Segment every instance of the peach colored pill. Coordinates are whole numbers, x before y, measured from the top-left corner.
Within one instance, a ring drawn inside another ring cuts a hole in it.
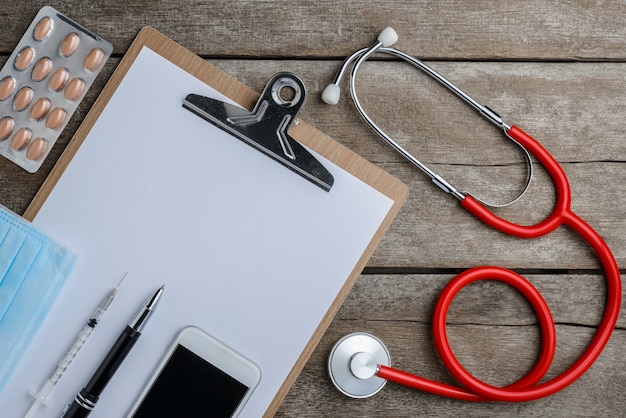
[[[49,57],[44,57],[37,61],[33,68],[32,73],[32,79],[37,82],[41,81],[49,75],[53,65],[52,61]]]
[[[104,58],[104,52],[99,48],[93,48],[87,55],[84,60],[84,66],[85,70],[90,71],[95,71],[99,67],[102,62]]]
[[[0,101],[3,101],[7,99],[13,92],[15,88],[16,84],[16,80],[12,77],[9,76],[4,78],[0,82]]]
[[[30,117],[34,120],[38,121],[44,118],[48,112],[51,106],[50,100],[46,98],[39,98],[33,105],[30,111]]]
[[[35,50],[31,47],[26,47],[21,50],[15,59],[14,66],[16,70],[21,71],[25,70],[33,61],[35,57]]]
[[[42,41],[48,37],[52,30],[53,26],[53,20],[49,17],[43,17],[37,24],[33,32],[33,38],[37,41]]]
[[[64,87],[67,82],[69,78],[69,71],[65,68],[58,68],[52,75],[49,81],[49,88],[53,91],[60,91]]]
[[[85,81],[79,78],[73,78],[67,85],[64,92],[64,96],[67,100],[74,101],[80,98],[85,88]]]
[[[27,158],[34,161],[38,160],[42,158],[48,146],[48,142],[43,138],[37,137],[32,141],[28,147],[26,154]]]
[[[32,131],[27,128],[20,128],[13,137],[11,141],[11,149],[18,151],[24,149],[28,144],[30,140],[32,135]]]
[[[67,112],[62,108],[56,107],[47,116],[45,124],[47,128],[54,130],[59,129],[64,123],[67,116]]]
[[[0,141],[2,141],[6,139],[11,133],[12,132],[15,125],[13,118],[7,116],[7,117],[2,118],[0,121]]]
[[[33,98],[34,94],[33,90],[29,87],[22,87],[16,94],[13,102],[13,106],[16,111],[22,111],[27,108],[30,104]]]
[[[59,51],[60,55],[65,58],[71,56],[77,49],[80,43],[80,37],[75,33],[70,33],[65,37],[60,46]]]

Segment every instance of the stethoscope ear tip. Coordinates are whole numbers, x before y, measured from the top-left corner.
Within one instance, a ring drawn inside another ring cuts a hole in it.
[[[346,67],[352,60],[359,56],[354,55],[347,59],[336,78],[334,83],[328,85],[324,90],[321,97],[324,102],[331,105],[335,105],[338,103],[340,96],[340,88],[338,84],[342,77]],[[374,52],[376,50],[381,47],[389,47],[398,41],[398,36],[395,30],[391,27],[387,27],[382,30],[377,39],[379,43],[371,47],[370,51]]]
[[[335,105],[338,103],[340,96],[340,87],[336,84],[329,84],[324,90],[321,97],[324,102],[331,105]]]
[[[398,36],[396,32],[393,28],[389,27],[386,27],[379,35],[377,39],[381,43],[383,47],[388,47],[394,44],[398,41]]]

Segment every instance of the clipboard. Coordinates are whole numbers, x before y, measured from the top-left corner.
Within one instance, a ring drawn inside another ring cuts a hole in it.
[[[378,218],[373,222],[364,214],[365,219],[354,221],[369,225],[372,229],[370,234],[360,238],[356,237],[355,241],[361,240],[365,244],[353,255],[354,259],[339,281],[335,280],[336,289],[327,290],[328,304],[319,312],[319,306],[312,306],[311,310],[318,309],[317,313],[312,315],[312,319],[302,319],[302,325],[305,329],[300,337],[303,341],[298,355],[282,368],[288,371],[282,375],[280,384],[266,391],[252,394],[250,416],[258,416],[261,412],[266,416],[272,416],[278,408],[310,356],[388,228],[399,211],[408,194],[408,188],[398,180],[306,123],[299,120],[297,125],[292,126],[289,132],[291,136],[314,153],[322,160],[336,168],[343,178],[362,189],[364,195],[379,196]],[[92,129],[101,125],[107,109],[116,106],[116,92],[129,87],[124,81],[138,58],[146,54],[154,55],[154,59],[166,60],[178,71],[186,73],[251,111],[259,97],[259,94],[206,62],[196,55],[150,27],[146,27],[140,32],[83,122],[24,215],[28,219],[53,236],[63,235],[67,229],[67,225],[76,222],[70,215],[64,220],[50,221],[46,214],[47,205],[55,195],[61,193],[59,184],[64,185],[69,178],[75,180],[78,185],[85,186],[81,182],[80,169],[86,172],[101,171],[101,175],[96,177],[101,183],[92,187],[102,187],[103,184],[116,192],[117,185],[107,184],[106,173],[116,170],[116,161],[94,161],[90,163],[81,162],[84,158],[81,153],[89,153],[87,145],[94,142],[90,136],[94,136]],[[58,386],[67,385],[62,389],[58,390],[61,394],[79,390],[77,382],[84,383],[84,372],[78,369],[93,366],[111,341],[111,337],[123,322],[128,310],[136,309],[135,305],[154,288],[125,283],[111,310],[118,310],[122,312],[106,314],[105,322],[110,323],[111,331],[100,329],[95,332],[84,351],[93,350],[93,354],[86,355],[83,351],[75,361],[78,365],[71,367]],[[24,374],[28,367],[51,367],[54,362],[44,358],[37,364],[38,357],[34,353],[42,349],[42,341],[53,334],[51,328],[56,325],[45,322],[42,328],[41,336],[37,336],[26,355],[32,359],[32,365],[19,364],[15,374],[22,374],[16,381],[18,385],[27,385]],[[72,299],[69,294],[77,294],[93,288],[104,289],[110,288],[109,284],[94,282],[88,285],[82,281],[93,280],[85,277],[79,278],[74,276],[81,274],[81,266],[68,280],[68,284],[56,305],[62,305]],[[64,326],[58,337],[62,345],[71,338],[81,320],[93,309],[94,303],[85,301],[81,306],[72,308],[77,317]],[[311,193],[326,194],[282,167],[278,167],[281,171],[277,176],[282,181],[302,183],[296,187]],[[147,168],[142,165],[147,162],[138,160],[136,175],[147,181],[158,182],[161,178],[150,171],[156,168]],[[81,248],[75,248],[79,255],[79,262],[95,271],[96,267],[103,269],[109,268],[107,264],[91,255],[81,260]],[[283,286],[287,283],[286,295],[301,297],[303,305],[307,304],[308,294],[300,294],[298,286],[283,281]],[[111,213],[111,219],[103,219],[104,222],[115,223],[118,216],[143,216],[133,212],[124,213],[126,202],[122,200],[119,204],[119,213]],[[331,222],[328,218],[320,220],[298,219],[297,213],[290,213],[281,228],[298,221],[304,224],[311,222]],[[154,364],[170,341],[162,339],[152,353],[145,354]],[[264,341],[261,335],[260,345],[269,346],[280,351],[280,338],[289,339],[278,334]],[[263,378],[256,392],[265,382],[271,382],[274,364],[261,364]],[[252,360],[259,360],[247,350],[255,351],[245,343],[240,343],[236,337],[230,345],[237,350],[243,351]],[[235,152],[258,153],[258,163],[265,166],[271,164],[278,166],[275,162],[251,148],[247,151],[239,150]],[[151,334],[157,334],[156,328],[161,331],[158,321],[165,321],[157,319],[157,312],[153,321],[146,330],[144,339],[149,339]],[[181,207],[181,213],[171,213],[172,219],[183,215],[183,210],[196,215],[204,212],[193,206],[193,200],[190,206]],[[68,314],[63,312],[63,306],[55,306],[49,321],[66,317]],[[263,280],[273,280],[265,276],[258,281],[253,282],[259,292],[270,292],[263,285]],[[281,263],[281,256],[289,256],[288,250],[284,255],[277,255],[277,259],[268,261],[270,270]],[[180,156],[174,147],[167,152],[172,153],[178,164],[184,165],[184,157]],[[42,371],[41,376],[33,376],[32,390],[44,378],[46,372]],[[166,291],[163,296],[162,305],[167,305],[169,296],[171,303],[178,297],[168,295]],[[141,272],[137,273],[129,271],[129,280],[149,280],[143,278],[133,279],[132,277],[142,276]],[[120,260],[119,264],[126,262],[132,264],[132,254],[128,254],[128,259]],[[149,150],[146,160],[150,159],[151,152],[163,154],[163,150]],[[276,318],[291,314],[289,312],[274,312]],[[350,192],[340,188],[342,182],[340,177],[337,194]],[[211,329],[206,329],[206,324],[216,323],[203,318],[206,331],[213,333]],[[227,189],[230,179],[215,179],[215,181],[224,182]],[[68,244],[80,246],[87,245],[80,240]],[[339,225],[349,220],[345,219],[331,220]],[[120,277],[110,277],[110,283],[116,284]],[[98,300],[103,293],[93,294],[92,301]],[[245,209],[237,212],[238,216],[248,216]],[[294,271],[293,283],[297,283],[299,273]],[[130,368],[130,357],[121,369]],[[223,142],[219,147],[231,147],[230,142]],[[272,231],[269,225],[261,229],[267,233]],[[130,236],[140,235],[143,230],[136,230]],[[252,399],[257,396],[263,398],[252,404]],[[152,369],[146,366],[149,370],[141,371],[147,376]],[[130,389],[139,393],[141,386]],[[304,318],[307,308],[303,308],[301,313]],[[96,407],[93,415],[96,416],[100,407]],[[107,395],[108,387],[102,398],[115,395]],[[241,322],[234,321],[235,326],[241,326]],[[163,119],[156,118],[154,123],[159,123]],[[284,291],[281,287],[270,291]],[[245,143],[232,146],[246,147]],[[73,240],[64,236],[60,240]],[[204,279],[198,278],[193,283],[197,283]],[[219,318],[220,323],[223,319],[228,322],[228,318]],[[282,196],[279,190],[275,196]],[[234,242],[221,245],[235,245]],[[321,266],[326,260],[319,260]],[[191,325],[194,318],[188,318]],[[101,241],[97,236],[93,241]],[[60,354],[50,354],[51,358]],[[271,310],[272,306],[262,308]],[[128,151],[118,150],[121,154]],[[164,171],[168,167],[159,167]],[[223,335],[214,335],[219,339]],[[100,343],[91,341],[100,339]],[[107,412],[104,407],[100,412]],[[188,117],[200,119],[192,115]],[[176,291],[176,283],[172,292]],[[204,120],[196,123],[206,123]],[[177,175],[174,169],[172,175]],[[167,172],[162,178],[167,178]],[[359,213],[354,213],[356,219]],[[360,228],[356,223],[354,228]],[[220,287],[226,282],[220,282]],[[232,143],[238,142],[235,138]],[[246,414],[245,408],[242,417]]]

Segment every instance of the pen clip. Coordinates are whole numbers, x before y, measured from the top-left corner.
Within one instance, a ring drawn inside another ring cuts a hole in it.
[[[330,191],[334,181],[332,174],[302,145],[289,135],[288,130],[293,123],[306,98],[306,89],[303,82],[293,73],[283,72],[275,75],[270,79],[252,111],[214,99],[195,94],[188,94],[183,102],[183,107],[267,155],[326,191]],[[286,97],[286,92],[291,92],[293,97]]]

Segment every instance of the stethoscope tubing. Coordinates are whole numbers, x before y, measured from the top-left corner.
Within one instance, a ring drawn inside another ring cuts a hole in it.
[[[566,370],[557,376],[543,383],[539,383],[549,369],[556,350],[556,334],[554,321],[547,304],[537,289],[524,277],[510,270],[492,266],[477,267],[459,274],[444,288],[436,304],[432,323],[434,340],[441,360],[462,387],[441,383],[384,365],[379,365],[376,374],[380,378],[420,390],[457,399],[471,401],[491,401],[522,402],[534,400],[554,394],[572,383],[588,370],[601,353],[608,342],[619,316],[622,290],[620,272],[611,250],[599,234],[588,224],[571,210],[571,191],[567,177],[563,169],[547,150],[536,140],[515,126],[509,126],[492,110],[479,104],[458,88],[422,62],[396,49],[383,47],[380,42],[372,47],[359,50],[348,58],[337,77],[335,84],[341,79],[348,63],[354,61],[349,84],[353,102],[364,121],[393,148],[432,178],[439,187],[459,199],[460,205],[483,223],[499,231],[519,238],[530,239],[546,235],[563,225],[569,227],[586,241],[597,255],[605,272],[607,291],[605,309],[596,333],[580,357]],[[400,146],[369,118],[358,99],[355,81],[360,65],[376,52],[381,52],[394,55],[427,72],[472,106],[493,123],[503,128],[506,135],[536,157],[551,177],[556,191],[556,199],[552,213],[536,225],[518,225],[496,215],[470,194],[459,192]],[[508,284],[516,289],[529,301],[537,316],[541,330],[541,351],[533,368],[523,377],[514,383],[504,387],[498,387],[485,383],[469,373],[455,357],[447,338],[446,325],[446,316],[454,297],[463,287],[477,280],[497,280]]]
[[[392,382],[443,396],[470,401],[490,401],[523,402],[539,399],[554,394],[571,384],[587,371],[599,356],[609,340],[619,315],[622,289],[620,273],[615,259],[607,244],[596,231],[570,209],[571,196],[566,176],[554,160],[544,149],[540,158],[533,148],[543,148],[533,139],[523,141],[524,147],[534,143],[530,151],[541,160],[555,182],[557,197],[554,213],[544,221],[534,226],[520,226],[499,218],[469,195],[459,204],[486,224],[505,233],[523,238],[532,238],[545,235],[562,225],[568,226],[584,239],[596,253],[604,269],[607,288],[605,309],[596,333],[581,356],[565,371],[549,381],[537,385],[548,370],[554,356],[556,345],[556,335],[554,323],[549,308],[537,289],[523,277],[510,270],[489,266],[470,269],[455,277],[443,290],[437,302],[433,315],[433,336],[440,358],[450,372],[464,388],[457,387],[425,379],[381,364],[377,375]],[[448,341],[446,330],[446,315],[454,297],[463,287],[476,280],[498,280],[513,286],[529,301],[537,316],[542,333],[542,345],[539,357],[535,365],[527,375],[513,384],[502,388],[487,384],[472,376],[455,357]]]
[[[563,223],[571,227],[594,248],[605,270],[607,293],[605,309],[597,331],[585,350],[575,362],[561,374],[546,382],[537,384],[544,376],[551,364],[556,348],[556,335],[555,326],[549,308],[539,292],[530,282],[513,271],[491,266],[470,269],[456,276],[443,290],[436,304],[432,320],[433,336],[438,353],[445,366],[463,387],[458,387],[437,382],[386,366],[380,364],[377,375],[392,382],[439,395],[467,401],[489,401],[522,402],[535,400],[554,394],[571,384],[586,372],[599,356],[609,340],[618,318],[621,302],[621,282],[619,269],[606,243],[591,227],[575,214],[569,212]],[[542,342],[540,354],[535,365],[527,375],[513,384],[501,388],[485,383],[471,375],[455,357],[447,338],[446,327],[446,316],[454,297],[463,287],[476,280],[496,280],[504,282],[514,287],[528,300],[535,311],[540,325]]]
[[[461,206],[484,223],[504,233],[521,238],[536,238],[548,234],[563,224],[570,212],[571,198],[570,186],[564,170],[541,144],[516,126],[513,126],[506,131],[507,135],[516,141],[534,155],[550,176],[554,184],[556,192],[556,199],[552,213],[544,220],[534,225],[528,226],[515,224],[497,216],[471,196],[467,195],[461,202]]]

